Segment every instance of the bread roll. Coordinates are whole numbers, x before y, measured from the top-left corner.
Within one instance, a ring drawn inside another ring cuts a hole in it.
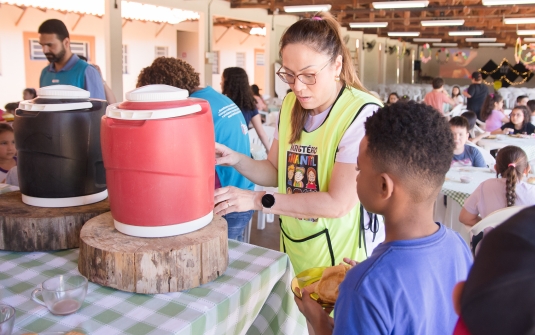
[[[349,265],[342,264],[336,266],[330,267],[325,269],[320,280],[317,285],[315,291],[318,295],[321,301],[325,303],[335,304],[339,293],[339,287],[340,283],[344,280],[346,274],[350,267]]]
[[[529,177],[527,180],[527,182],[531,184],[535,184],[535,177]]]

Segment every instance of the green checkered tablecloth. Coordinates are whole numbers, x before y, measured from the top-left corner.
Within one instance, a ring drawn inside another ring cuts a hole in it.
[[[495,172],[491,172],[490,168],[460,167],[455,167],[450,169],[446,175],[446,180],[442,187],[441,192],[456,201],[462,208],[465,201],[475,190],[481,183],[488,179],[496,178]],[[460,179],[462,177],[470,177],[470,183],[462,183]]]
[[[306,322],[294,303],[290,283],[294,273],[287,254],[243,243],[229,241],[229,266],[225,273],[214,281],[187,291],[176,293],[149,295],[129,293],[90,283],[85,301],[80,310],[68,316],[55,316],[30,299],[31,292],[45,280],[56,275],[69,273],[77,274],[78,249],[56,252],[38,252],[28,253],[0,251],[0,302],[15,307],[16,311],[15,335],[30,332],[63,332],[74,330],[88,334],[156,334],[160,335],[169,334],[307,334]]]

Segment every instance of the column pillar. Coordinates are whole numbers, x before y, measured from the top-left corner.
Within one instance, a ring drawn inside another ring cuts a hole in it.
[[[121,5],[121,0],[105,0],[105,14],[103,18],[105,26],[105,44],[106,66],[106,80],[108,84],[112,89],[118,101],[123,101],[123,86],[122,45],[122,28]]]

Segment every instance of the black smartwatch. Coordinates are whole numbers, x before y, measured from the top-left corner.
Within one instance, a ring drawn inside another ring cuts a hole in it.
[[[265,209],[269,209],[273,207],[275,203],[275,198],[272,193],[266,193],[266,194],[262,196],[261,201],[262,205],[264,208]]]

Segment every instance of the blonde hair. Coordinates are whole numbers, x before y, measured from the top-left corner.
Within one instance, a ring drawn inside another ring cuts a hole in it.
[[[286,30],[281,39],[279,54],[282,59],[282,51],[288,44],[302,44],[308,46],[317,52],[328,55],[332,63],[340,54],[342,57],[342,69],[340,75],[340,81],[345,85],[369,93],[357,76],[352,61],[350,52],[343,41],[341,31],[341,27],[331,14],[327,12],[319,12],[309,19],[303,19],[295,23]],[[290,144],[299,140],[308,116],[309,111],[303,108],[298,101],[295,101],[292,112],[291,119],[291,130]]]

